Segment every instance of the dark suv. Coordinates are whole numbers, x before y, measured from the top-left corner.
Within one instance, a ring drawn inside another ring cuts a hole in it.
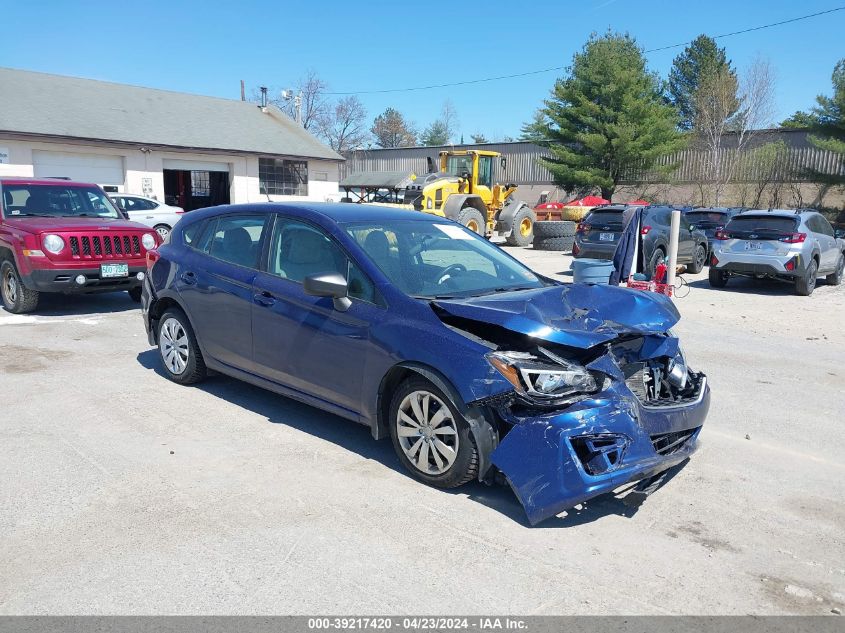
[[[623,230],[630,215],[636,207],[625,205],[608,205],[594,208],[577,227],[573,252],[575,258],[612,259]],[[660,259],[667,257],[671,222],[672,207],[664,206],[650,206],[643,209],[642,229],[643,257],[649,272],[653,271]],[[677,261],[687,266],[688,271],[694,274],[700,272],[706,264],[708,251],[707,238],[703,232],[694,228],[682,215],[681,220]]]
[[[749,210],[745,207],[697,207],[692,209],[684,211],[684,215],[691,226],[704,232],[708,240],[708,253],[713,251],[713,244],[717,230],[724,228],[731,219],[744,211]]]
[[[126,220],[99,186],[60,179],[0,178],[0,294],[4,308],[12,313],[23,313],[35,310],[41,292],[76,293],[127,291],[134,300],[140,301],[141,285],[146,269],[146,253],[160,244],[161,240],[154,231],[143,225]]]

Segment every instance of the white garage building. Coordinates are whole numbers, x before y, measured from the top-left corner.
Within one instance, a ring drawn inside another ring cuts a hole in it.
[[[0,68],[0,176],[63,177],[100,184],[108,191],[144,194],[190,209],[217,204],[291,200],[321,201],[338,192],[339,166],[343,158],[273,106],[263,108],[254,103],[11,69]]]

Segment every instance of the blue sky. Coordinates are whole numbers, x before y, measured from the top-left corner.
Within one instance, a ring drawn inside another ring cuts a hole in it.
[[[568,64],[592,31],[628,31],[646,49],[688,41],[701,33],[716,35],[841,6],[844,0],[713,0],[688,3],[661,0],[499,1],[428,3],[257,0],[200,2],[149,0],[143,2],[7,0],[1,3],[4,24],[21,26],[5,29],[0,42],[0,65],[238,99],[240,79],[249,88],[263,84],[280,88],[293,85],[311,67],[336,91],[372,90],[423,85],[509,74]],[[830,76],[836,60],[845,55],[841,34],[845,26],[845,11],[804,21],[718,40],[740,71],[758,55],[770,59],[777,73],[777,119],[811,106],[817,93],[830,93]],[[547,94],[559,73],[553,72],[511,80],[424,91],[360,96],[371,118],[388,106],[397,107],[421,128],[437,117],[446,98],[456,106],[462,134],[481,132],[490,137],[514,136]],[[680,48],[648,54],[649,67],[665,77]]]

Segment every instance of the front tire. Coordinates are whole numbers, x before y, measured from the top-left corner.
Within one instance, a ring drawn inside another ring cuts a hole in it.
[[[837,286],[841,284],[843,277],[843,272],[845,272],[845,254],[841,253],[838,262],[837,266],[834,272],[826,276],[826,282],[828,285]]]
[[[656,248],[653,253],[649,261],[648,266],[648,274],[651,279],[653,279],[655,275],[655,271],[657,266],[661,259],[665,259],[665,254],[661,248]]]
[[[466,227],[480,235],[484,236],[486,233],[486,222],[481,212],[473,207],[464,207],[458,215],[456,221]]]
[[[534,229],[536,221],[536,216],[530,208],[524,206],[514,215],[511,233],[506,239],[507,244],[513,246],[525,247],[531,244],[534,238]]]
[[[702,244],[696,245],[693,261],[688,268],[689,274],[697,274],[701,272],[706,264],[707,254],[707,250]]]
[[[427,380],[415,377],[402,382],[393,395],[390,406],[389,427],[394,448],[404,467],[417,479],[427,484],[441,488],[452,488],[462,485],[478,475],[478,453],[468,424],[449,398]]]
[[[196,336],[186,315],[179,309],[172,308],[165,311],[158,323],[158,335],[159,351],[163,367],[168,378],[176,383],[184,385],[194,384],[203,381],[207,376],[207,371],[202,354],[197,342]]]
[[[16,314],[21,314],[34,311],[38,304],[40,293],[25,286],[15,266],[11,261],[5,260],[0,267],[0,295],[4,308],[9,312]]]
[[[817,280],[818,265],[815,259],[812,259],[808,265],[804,275],[795,279],[795,292],[800,296],[810,296],[815,289]]]

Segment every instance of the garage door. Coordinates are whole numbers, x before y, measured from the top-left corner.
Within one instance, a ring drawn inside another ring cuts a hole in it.
[[[66,177],[76,181],[90,182],[102,185],[123,185],[125,180],[122,157],[105,155],[57,152],[34,150],[33,155],[34,176],[39,177]]]

